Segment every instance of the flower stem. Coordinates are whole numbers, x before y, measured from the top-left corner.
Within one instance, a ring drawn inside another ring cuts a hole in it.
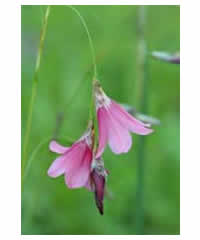
[[[88,38],[91,51],[93,61],[94,71],[94,77],[93,79],[97,78],[97,72],[96,61],[94,48],[92,39],[86,23],[86,22],[83,17],[79,12],[77,9],[70,5],[65,5],[70,8],[77,14],[81,21],[86,31]]]
[[[138,83],[137,89],[138,93],[137,98],[138,104],[138,108],[141,109],[140,111],[147,114],[148,92],[148,67],[147,48],[145,38],[146,11],[146,6],[138,6],[138,63],[138,70],[137,85]],[[138,166],[137,178],[136,201],[136,234],[144,234],[144,201],[145,183],[144,179],[145,175],[145,155],[146,139],[143,135],[139,138],[138,151]]]
[[[86,31],[88,38],[91,51],[93,61],[94,71],[94,75],[92,79],[92,89],[90,105],[89,110],[89,121],[91,120],[93,121],[95,126],[96,126],[95,120],[95,109],[93,95],[93,84],[95,80],[96,82],[97,76],[97,70],[95,54],[93,42],[89,31],[87,26],[86,22],[83,17],[79,12],[77,9],[70,5],[65,5],[74,11],[77,14],[81,21]],[[95,133],[96,131],[96,127],[95,128]]]
[[[35,98],[37,93],[38,77],[38,74],[40,67],[41,58],[43,50],[44,43],[46,32],[49,14],[50,14],[50,6],[48,6],[45,13],[41,30],[40,37],[39,45],[38,50],[36,61],[35,70],[33,78],[32,90],[28,116],[26,129],[25,132],[23,148],[22,153],[22,159],[21,172],[22,178],[23,180],[24,173],[27,163],[27,149],[29,141],[31,128],[32,124],[32,120],[33,108],[35,102]]]

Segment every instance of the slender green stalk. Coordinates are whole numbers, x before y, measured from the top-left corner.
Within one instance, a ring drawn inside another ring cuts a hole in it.
[[[137,56],[138,65],[137,67],[138,71],[137,82],[138,80],[137,88],[138,96],[137,94],[138,108],[142,113],[147,113],[148,93],[148,65],[147,50],[145,38],[146,10],[146,6],[138,6],[138,58]],[[145,182],[144,180],[145,176],[145,155],[146,139],[144,136],[140,136],[138,146],[138,164],[137,171],[138,169],[137,175],[136,210],[136,234],[144,234],[144,202]]]
[[[86,22],[83,17],[79,12],[77,9],[70,5],[67,5],[67,7],[71,8],[78,16],[80,19],[86,31],[88,38],[91,51],[93,61],[94,71],[94,75],[92,79],[92,89],[90,105],[89,112],[89,120],[93,120],[95,123],[95,109],[93,95],[93,84],[94,82],[97,78],[97,71],[96,60],[94,48],[92,39],[86,23]]]
[[[70,5],[65,5],[70,8],[77,14],[81,21],[86,31],[88,38],[91,51],[93,61],[94,69],[94,78],[97,78],[97,72],[96,61],[94,48],[91,36],[87,26],[86,22],[82,16],[77,9]]]
[[[41,58],[43,50],[44,43],[46,32],[49,14],[50,14],[50,6],[48,6],[45,13],[41,30],[40,39],[39,43],[38,52],[36,60],[35,70],[33,80],[32,90],[30,103],[29,107],[29,111],[28,115],[27,124],[25,131],[24,141],[22,153],[22,171],[21,169],[22,178],[23,180],[24,173],[25,167],[26,169],[27,159],[27,149],[29,141],[31,128],[32,122],[33,107],[34,105],[35,99],[37,92],[38,78],[38,74],[40,66]]]

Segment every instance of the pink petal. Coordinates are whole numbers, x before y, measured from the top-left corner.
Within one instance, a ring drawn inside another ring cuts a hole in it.
[[[110,110],[114,118],[119,121],[121,125],[125,127],[129,130],[137,134],[144,135],[150,134],[154,130],[144,127],[147,126],[149,125],[144,123],[138,120],[131,115],[127,112],[118,104],[113,101],[112,102],[110,106]]]
[[[67,174],[74,170],[72,169],[77,169],[79,167],[80,163],[80,162],[84,156],[86,149],[87,145],[86,145],[85,141],[81,141],[74,144],[72,146],[64,155],[65,155],[65,169]]]
[[[102,154],[107,143],[108,137],[108,130],[106,126],[106,117],[104,113],[104,108],[99,108],[97,114],[98,123],[99,133],[99,145],[97,151],[96,158],[100,157]]]
[[[70,170],[70,168],[76,167],[76,158],[77,160],[82,153],[83,156],[85,149],[85,144],[82,144],[76,143],[70,148],[68,148],[68,151],[63,155],[57,158],[54,161],[50,167],[48,171],[48,175],[52,177],[56,177],[63,174],[66,170]],[[54,143],[51,146],[55,147]]]
[[[85,186],[88,181],[90,174],[91,164],[92,158],[92,154],[91,150],[87,147],[83,156],[77,160],[76,161],[76,167],[73,167],[65,176],[65,181],[68,187],[71,188],[77,188]]]
[[[133,123],[137,124],[137,123],[145,127],[149,127],[149,124],[146,124],[140,121],[135,118],[130,114],[121,106],[119,104],[112,100],[111,104],[112,108],[114,108],[116,112],[121,112],[122,115],[126,116],[127,119]]]
[[[49,169],[48,170],[48,175],[51,177],[55,178],[61,175],[65,172],[64,157],[65,156],[61,156],[57,158],[53,161],[53,162]]]
[[[112,115],[109,108],[108,110],[104,109],[105,112],[108,132],[108,140],[112,151],[117,154],[128,152],[132,144],[132,139],[127,129],[120,124]]]
[[[53,152],[61,154],[65,153],[69,148],[70,147],[65,147],[59,144],[54,140],[52,140],[49,145],[49,149]]]

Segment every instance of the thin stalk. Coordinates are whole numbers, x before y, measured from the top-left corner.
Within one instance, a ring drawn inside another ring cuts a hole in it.
[[[46,32],[49,14],[50,14],[50,6],[48,6],[45,13],[41,30],[40,37],[39,45],[38,50],[36,61],[35,70],[33,78],[32,90],[31,95],[31,100],[30,100],[28,116],[26,129],[25,132],[23,148],[22,153],[22,171],[21,169],[22,178],[23,180],[24,173],[25,167],[26,169],[27,159],[27,149],[29,141],[31,128],[32,124],[32,120],[33,108],[35,102],[35,98],[37,93],[38,77],[38,74],[40,67],[41,58],[43,50],[44,43]]]
[[[86,22],[83,17],[79,12],[77,9],[70,5],[65,5],[70,8],[77,14],[85,29],[88,37],[90,47],[92,56],[94,69],[94,78],[97,78],[97,70],[96,61],[94,48],[92,39],[86,23]]]
[[[77,9],[70,5],[67,5],[67,7],[71,8],[78,16],[80,19],[86,31],[88,38],[91,51],[93,61],[94,71],[94,75],[92,79],[92,90],[90,103],[89,114],[89,120],[91,120],[95,122],[95,109],[93,95],[93,84],[94,82],[97,78],[97,71],[96,60],[94,47],[92,39],[86,23],[86,22],[83,17],[79,12]]]
[[[137,97],[138,104],[138,108],[142,113],[147,113],[148,93],[148,60],[146,43],[145,38],[146,13],[146,6],[138,6],[138,55],[137,59],[138,63],[138,71],[137,82],[138,80],[137,89],[138,94]],[[136,234],[144,234],[144,203],[145,183],[145,162],[146,154],[145,156],[146,138],[142,135],[139,139],[138,148],[137,179],[136,202]]]

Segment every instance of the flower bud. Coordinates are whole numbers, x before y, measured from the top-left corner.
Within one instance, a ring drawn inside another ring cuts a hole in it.
[[[104,168],[103,163],[103,162],[102,158],[98,158],[97,160],[96,158],[93,169],[91,173],[91,178],[94,190],[96,204],[98,208],[101,215],[103,215],[103,204],[105,189],[106,177],[108,173],[108,171]]]

